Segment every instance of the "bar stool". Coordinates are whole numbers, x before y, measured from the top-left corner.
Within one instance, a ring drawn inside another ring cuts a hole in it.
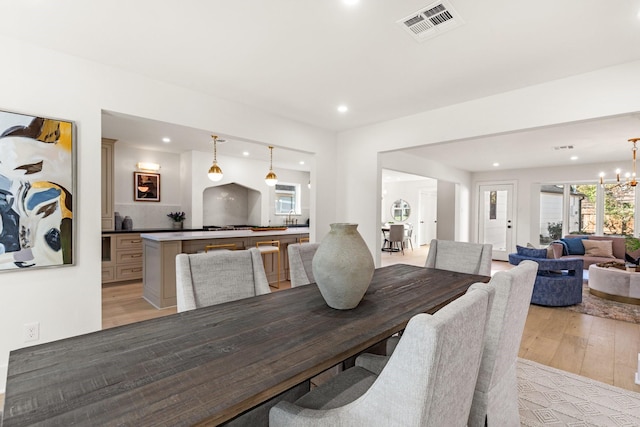
[[[280,277],[280,241],[276,240],[268,241],[257,242],[256,246],[261,253],[261,255],[270,254],[276,254],[277,258],[277,284],[276,288],[279,289]],[[263,261],[264,263],[264,256]]]
[[[204,249],[205,253],[209,251],[209,250],[220,249],[232,250],[236,250],[236,244],[234,243],[228,243],[230,244],[226,244],[206,245]]]
[[[310,241],[309,238],[310,237],[301,237],[298,239],[298,243],[308,243]]]

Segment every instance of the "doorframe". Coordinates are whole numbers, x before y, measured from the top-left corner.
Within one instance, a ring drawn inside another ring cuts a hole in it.
[[[513,189],[512,196],[512,229],[513,227],[512,236],[511,247],[507,248],[507,252],[515,252],[515,246],[517,245],[519,224],[518,219],[518,199],[517,180],[505,180],[503,181],[477,181],[474,186],[475,196],[475,202],[472,207],[473,211],[473,228],[474,226],[473,234],[475,237],[475,242],[480,242],[480,208],[481,198],[480,187],[483,186],[506,185],[512,185]]]

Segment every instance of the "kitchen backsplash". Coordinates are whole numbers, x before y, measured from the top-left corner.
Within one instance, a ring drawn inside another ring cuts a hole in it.
[[[142,202],[133,204],[118,204],[114,205],[114,211],[118,212],[123,217],[128,216],[132,219],[133,225],[133,229],[168,228],[172,228],[172,220],[166,215],[169,213],[183,210],[179,205],[160,205]]]

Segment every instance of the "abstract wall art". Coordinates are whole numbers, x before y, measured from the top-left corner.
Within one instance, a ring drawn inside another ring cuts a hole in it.
[[[74,263],[73,249],[74,237],[74,212],[73,196],[75,192],[75,129],[74,122],[0,111],[0,271],[21,270],[43,267],[70,265]]]

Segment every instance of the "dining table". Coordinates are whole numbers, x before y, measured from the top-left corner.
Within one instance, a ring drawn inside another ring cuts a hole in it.
[[[405,328],[410,318],[419,313],[432,313],[464,294],[472,283],[489,281],[490,277],[400,264],[376,269],[367,292],[357,307],[349,310],[333,310],[325,302],[317,286],[312,284],[184,312],[11,351],[9,359],[5,398],[3,427],[80,425],[95,426],[164,426],[219,425],[305,382],[333,366],[353,357]]]

